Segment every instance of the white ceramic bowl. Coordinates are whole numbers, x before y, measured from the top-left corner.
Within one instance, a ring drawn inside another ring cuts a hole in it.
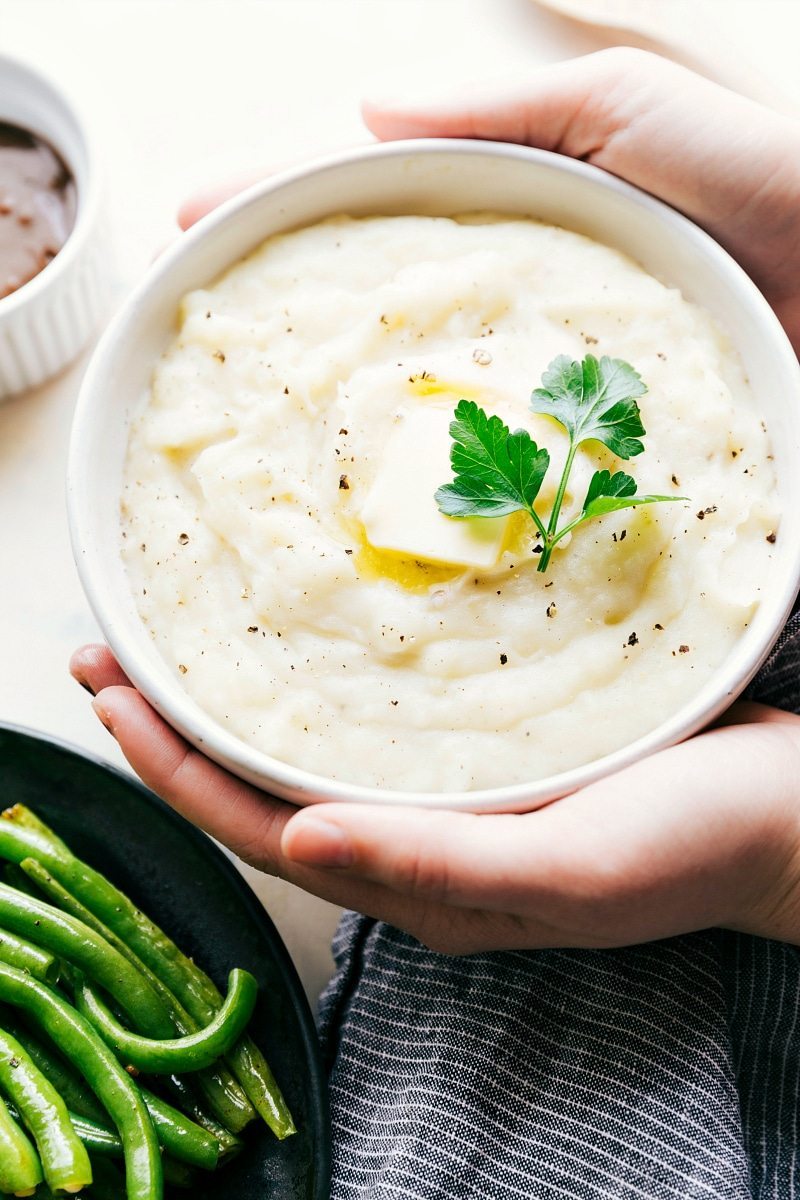
[[[77,203],[75,224],[64,246],[42,271],[16,291],[0,300],[0,398],[36,386],[57,373],[82,350],[95,328],[107,295],[107,245],[102,223],[98,174],[83,125],[71,104],[49,81],[22,62],[0,55],[0,121],[19,126],[44,139],[57,151],[75,179]]]
[[[553,155],[505,144],[429,140],[370,147],[310,164],[306,168],[276,177],[234,199],[202,221],[159,260],[105,334],[87,372],[76,412],[69,468],[69,504],[74,547],[81,578],[98,621],[127,674],[165,719],[214,760],[268,791],[300,804],[329,800],[406,803],[480,811],[528,811],[696,732],[726,709],[764,661],[789,612],[800,581],[800,368],[782,329],[763,297],[734,261],[705,234],[666,206],[595,168]],[[261,753],[222,730],[183,690],[160,657],[138,616],[119,552],[119,501],[128,428],[158,356],[174,333],[178,302],[187,291],[206,284],[272,234],[310,223],[333,213],[367,214],[416,213],[443,215],[473,210],[491,210],[530,215],[573,229],[628,253],[654,275],[711,311],[738,348],[771,434],[783,513],[769,587],[749,628],[706,686],[684,707],[647,736],[597,761],[533,783],[464,793],[411,793],[344,784],[305,772]]]

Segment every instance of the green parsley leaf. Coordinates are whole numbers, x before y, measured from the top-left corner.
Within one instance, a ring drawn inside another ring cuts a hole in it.
[[[459,400],[451,426],[451,465],[456,479],[438,489],[434,496],[441,512],[454,518],[504,516],[521,509],[533,519],[540,537],[538,572],[547,571],[554,548],[568,533],[587,520],[616,511],[648,504],[688,499],[682,496],[637,495],[635,479],[624,472],[595,471],[579,514],[558,527],[569,478],[580,443],[598,440],[623,460],[639,454],[644,448],[641,439],[645,434],[636,398],[648,390],[635,370],[624,361],[587,355],[580,364],[563,355],[552,361],[542,378],[543,387],[532,392],[531,411],[554,417],[570,435],[568,451],[547,521],[533,507],[551,460],[547,449],[540,449],[525,430],[511,431],[498,416],[488,416],[474,401]]]
[[[527,511],[533,516],[533,505],[549,465],[550,457],[547,449],[540,449],[525,430],[512,431],[497,415],[489,416],[474,402],[463,399],[458,402],[450,431],[453,442],[451,449],[451,464],[455,477],[453,482],[439,488],[434,496],[441,512],[453,517],[486,516],[503,516],[519,510]]]
[[[636,495],[636,481],[630,476],[622,472],[617,472],[612,475],[608,470],[600,470],[593,475],[583,504],[580,520],[590,519],[612,512],[647,504],[685,499],[685,497],[658,495]]]
[[[532,391],[531,408],[534,413],[552,416],[568,431],[571,445],[576,446],[585,441],[598,440],[620,458],[630,459],[645,449],[641,440],[645,433],[636,399],[648,390],[638,374],[627,362],[604,356],[599,360],[588,354],[580,363],[561,355],[551,363],[542,377],[542,387]]]

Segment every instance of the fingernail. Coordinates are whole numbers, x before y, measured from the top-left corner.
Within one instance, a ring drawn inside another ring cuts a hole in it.
[[[304,817],[291,827],[288,854],[293,860],[317,867],[348,867],[354,862],[354,854],[352,844],[348,835],[341,827],[320,817]]]
[[[109,732],[114,736],[114,730],[111,716],[106,707],[95,699],[92,704],[92,708],[100,721]]]
[[[78,684],[93,697],[96,695],[95,691],[85,679],[77,675],[72,676]]]

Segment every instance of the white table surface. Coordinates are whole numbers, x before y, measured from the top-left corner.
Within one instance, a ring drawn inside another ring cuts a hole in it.
[[[471,79],[501,76],[624,40],[624,36],[596,32],[541,10],[530,0],[0,0],[0,43],[5,53],[17,55],[53,76],[81,108],[102,156],[114,246],[116,295],[120,300],[164,244],[177,235],[174,212],[191,191],[219,179],[365,140],[358,104],[364,93],[426,92]],[[122,767],[116,746],[92,715],[87,697],[69,678],[66,664],[73,647],[99,636],[72,565],[65,515],[63,478],[70,418],[88,352],[60,378],[37,391],[0,404],[0,721],[28,726],[69,741]],[[694,0],[694,9],[717,19],[735,58],[760,69],[800,105],[795,56],[800,20],[799,0]],[[314,998],[331,972],[329,945],[338,910],[289,885],[245,870],[285,939],[310,996]]]

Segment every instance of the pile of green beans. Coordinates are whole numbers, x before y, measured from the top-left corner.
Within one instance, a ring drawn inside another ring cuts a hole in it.
[[[0,1195],[46,1197],[87,1192],[87,1200],[161,1200],[165,1184],[191,1190],[197,1170],[213,1171],[241,1149],[241,1130],[260,1116],[279,1139],[295,1133],[294,1122],[263,1055],[246,1033],[257,997],[257,981],[244,970],[232,970],[225,999],[207,975],[105,877],[74,856],[64,842],[25,806],[17,805],[0,815],[0,859],[6,860],[5,882],[0,882]]]

